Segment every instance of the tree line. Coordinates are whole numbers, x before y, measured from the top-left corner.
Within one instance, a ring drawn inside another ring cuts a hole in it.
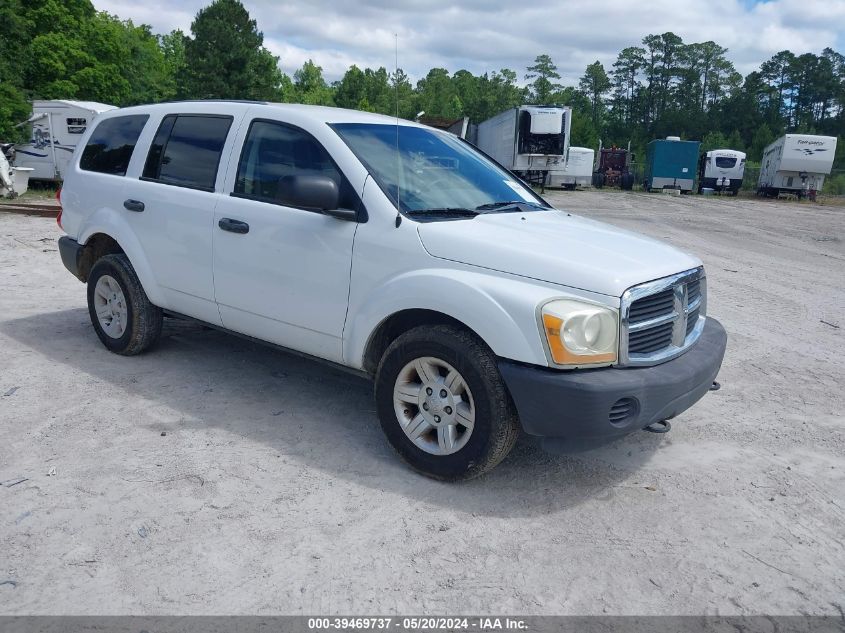
[[[539,54],[523,73],[507,68],[477,75],[465,70],[434,68],[414,83],[402,69],[350,67],[339,81],[328,83],[316,62],[309,60],[290,77],[279,69],[279,59],[264,46],[263,34],[239,0],[215,0],[197,13],[188,35],[179,30],[155,35],[150,28],[95,9],[90,0],[0,0],[0,139],[11,140],[22,133],[15,125],[30,113],[29,100],[36,98],[93,100],[121,106],[177,99],[251,99],[339,106],[412,118],[421,110],[431,117],[456,118],[467,115],[476,124],[510,107],[524,103],[569,105],[573,108],[572,145],[592,146],[629,143],[640,152],[650,139],[673,135],[704,141],[704,150],[722,146],[748,151],[750,160],[759,160],[763,147],[785,132],[814,133],[845,137],[845,56],[827,47],[818,54],[781,51],[743,78],[728,58],[728,50],[714,42],[687,43],[671,32],[643,37],[641,45],[623,48],[609,69],[598,61],[588,65],[577,86],[564,86],[551,55]],[[845,167],[845,142],[838,142],[837,163]]]

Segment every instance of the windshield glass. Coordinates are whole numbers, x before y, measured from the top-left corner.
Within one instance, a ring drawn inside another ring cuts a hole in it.
[[[512,175],[451,134],[422,128],[399,125],[356,124],[333,124],[333,128],[362,162],[384,192],[401,211],[408,213],[433,210],[448,213],[458,209],[475,210],[486,205],[517,201],[548,208],[543,201]]]
[[[716,166],[719,168],[732,168],[736,165],[737,159],[734,157],[727,157],[717,156],[715,160]]]

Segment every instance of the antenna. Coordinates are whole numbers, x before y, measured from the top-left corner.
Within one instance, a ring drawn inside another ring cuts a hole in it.
[[[394,82],[396,107],[395,111],[396,119],[396,150],[397,172],[397,214],[395,222],[395,226],[398,228],[402,222],[400,194],[401,196],[401,159],[399,141],[399,95],[398,72],[398,33],[395,33],[395,49]]]

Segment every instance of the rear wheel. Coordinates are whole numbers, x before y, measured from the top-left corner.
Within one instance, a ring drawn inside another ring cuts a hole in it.
[[[518,436],[519,426],[516,412],[497,367],[495,356],[489,348],[473,334],[454,326],[439,325],[418,327],[400,336],[387,349],[377,370],[375,389],[376,404],[382,428],[391,444],[405,461],[418,471],[433,478],[452,481],[476,477],[493,468],[510,452]]]
[[[159,339],[162,327],[162,310],[151,304],[127,257],[122,254],[110,254],[99,259],[92,268],[88,280],[87,296],[90,316],[94,329],[101,341],[110,351],[124,355],[133,355],[141,353],[153,346]]]

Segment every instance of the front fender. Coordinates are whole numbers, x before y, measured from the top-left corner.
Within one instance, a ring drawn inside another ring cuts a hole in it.
[[[79,229],[77,241],[81,244],[86,244],[92,236],[101,233],[107,235],[117,241],[127,256],[141,283],[151,303],[162,308],[167,308],[165,297],[155,279],[144,251],[134,232],[127,222],[120,214],[115,214],[112,210],[100,208],[85,219]]]
[[[429,268],[404,272],[377,287],[350,306],[349,317],[344,334],[344,360],[357,368],[364,367],[364,355],[371,337],[381,323],[392,315],[407,309],[426,309],[441,313],[460,321],[482,338],[497,356],[521,362],[545,366],[548,364],[536,317],[536,307],[549,297],[561,295],[560,288],[537,282],[491,275],[484,272],[465,270]]]

